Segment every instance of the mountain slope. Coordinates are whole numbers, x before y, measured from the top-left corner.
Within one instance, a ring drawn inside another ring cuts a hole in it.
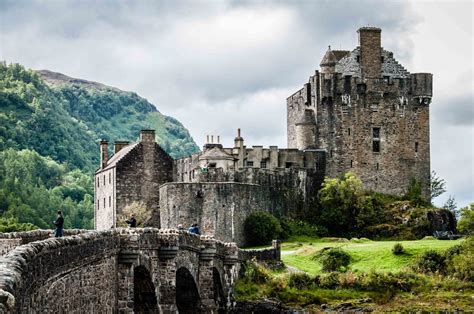
[[[176,158],[196,152],[198,148],[188,132],[178,120],[159,113],[151,103],[131,92],[126,92],[98,83],[68,77],[62,74],[43,70],[36,72],[24,69],[20,64],[7,66],[3,62],[0,66],[0,149],[12,148],[19,149],[27,148],[35,150],[43,156],[48,156],[55,160],[89,172],[96,168],[99,162],[99,150],[98,141],[103,138],[109,140],[136,140],[141,129],[156,129],[158,143],[172,156]]]

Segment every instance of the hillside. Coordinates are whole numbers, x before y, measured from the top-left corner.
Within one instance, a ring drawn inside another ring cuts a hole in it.
[[[4,61],[0,67],[0,219],[13,218],[22,223],[31,222],[42,228],[50,227],[49,222],[54,216],[54,211],[67,208],[69,212],[75,211],[77,217],[70,217],[71,227],[91,227],[93,208],[92,196],[93,188],[91,179],[94,171],[99,166],[99,139],[136,141],[141,129],[156,129],[157,141],[170,155],[176,158],[196,152],[198,148],[189,133],[180,122],[173,118],[162,114],[150,103],[135,93],[127,92],[95,82],[72,78],[62,74],[44,70],[35,72],[17,64],[7,65]]]

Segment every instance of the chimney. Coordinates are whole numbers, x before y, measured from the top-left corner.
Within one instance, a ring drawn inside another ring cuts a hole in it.
[[[358,30],[359,35],[360,57],[360,62],[362,74],[362,78],[379,78],[381,71],[381,29],[374,27],[363,27]]]
[[[155,130],[141,130],[140,135],[140,142],[144,142],[153,143],[155,142]]]
[[[100,141],[100,149],[101,169],[103,169],[107,166],[108,158],[108,141],[103,139],[103,140]]]
[[[241,136],[241,130],[239,127],[237,131],[237,136],[234,141],[234,147],[237,148],[243,148],[244,140]]]
[[[129,141],[115,141],[114,144],[114,154],[118,153],[121,149],[129,145]]]

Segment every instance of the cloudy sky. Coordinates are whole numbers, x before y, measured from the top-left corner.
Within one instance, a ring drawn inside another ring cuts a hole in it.
[[[467,1],[276,1],[66,1],[52,0],[46,1],[0,0],[0,59],[20,63],[32,69],[47,69],[80,78],[96,81],[137,93],[151,102],[163,113],[177,118],[189,129],[198,144],[202,146],[206,134],[220,135],[225,144],[231,145],[237,128],[241,128],[247,145],[278,145],[286,148],[286,119],[285,98],[302,86],[316,69],[328,45],[335,49],[353,49],[357,44],[357,28],[368,25],[382,27],[382,44],[411,72],[430,72],[434,74],[434,97],[431,107],[431,146],[432,166],[447,183],[448,192],[434,202],[441,206],[449,195],[454,195],[460,207],[474,200],[473,165],[474,108],[473,101],[473,1]]]

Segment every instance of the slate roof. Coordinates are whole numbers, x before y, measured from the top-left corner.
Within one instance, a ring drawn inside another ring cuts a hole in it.
[[[139,142],[137,142],[129,145],[121,149],[120,151],[113,155],[111,157],[108,161],[106,167],[102,169],[100,169],[96,172],[101,172],[105,170],[107,170],[116,166],[120,160],[136,147],[138,146]]]

